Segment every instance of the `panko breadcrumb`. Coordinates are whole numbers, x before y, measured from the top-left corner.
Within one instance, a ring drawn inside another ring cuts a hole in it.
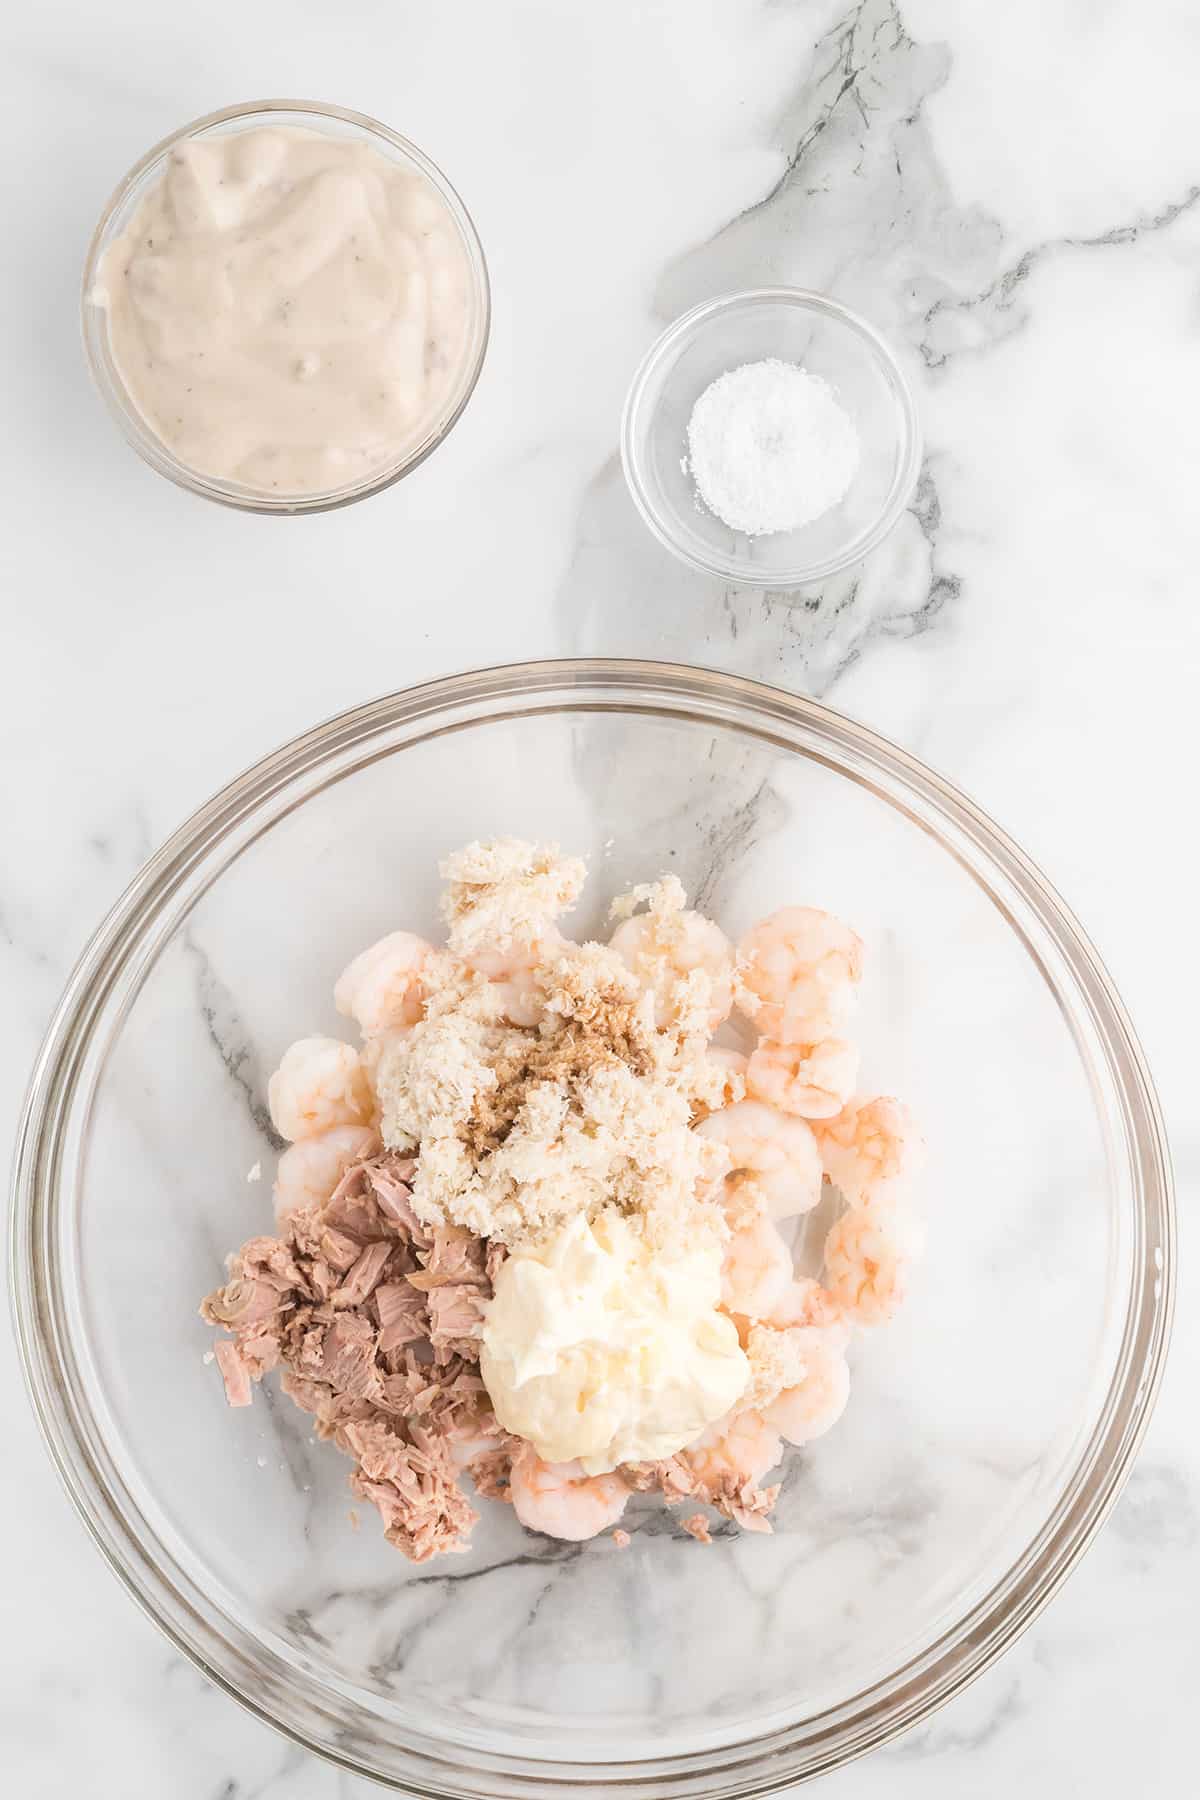
[[[622,921],[631,917],[639,905],[645,904],[650,915],[668,929],[672,916],[677,917],[686,908],[687,896],[682,883],[677,875],[670,873],[653,882],[639,884],[612,900],[608,915],[610,922]]]
[[[698,1198],[716,1187],[729,1164],[725,1148],[690,1129],[697,1113],[716,1101],[726,1076],[707,1056],[711,986],[704,970],[693,969],[674,983],[671,1023],[656,1027],[653,1001],[616,952],[601,944],[568,942],[554,936],[532,977],[543,1002],[539,1024],[519,1027],[502,1020],[495,985],[449,955],[434,960],[428,972],[425,1018],[388,1042],[375,1076],[385,1142],[392,1149],[420,1149],[412,1205],[422,1221],[454,1223],[512,1247],[609,1204],[638,1217],[652,1246],[699,1228],[725,1234],[717,1205]],[[497,846],[474,846],[444,865],[453,879],[452,931],[461,943],[493,942],[498,928],[513,936],[551,926],[555,907],[571,903],[580,887],[576,860],[556,862],[551,852],[504,840]],[[678,882],[660,885],[676,908],[686,899]],[[475,906],[487,916],[486,930],[476,933]]]
[[[557,845],[536,845],[514,838],[501,838],[484,843],[474,842],[443,860],[438,869],[448,885],[442,900],[442,914],[448,926],[448,948],[457,955],[508,949],[513,943],[536,944],[559,915],[575,906],[587,875],[583,858],[562,856]]]
[[[802,1348],[806,1335],[803,1331],[755,1323],[750,1326],[744,1347],[750,1366],[750,1378],[739,1405],[742,1410],[754,1409],[760,1411],[785,1392],[802,1384],[807,1371],[807,1363]]]

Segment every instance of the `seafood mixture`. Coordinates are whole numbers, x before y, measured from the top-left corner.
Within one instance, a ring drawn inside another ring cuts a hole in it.
[[[387,1539],[414,1561],[465,1548],[478,1515],[468,1494],[508,1503],[528,1530],[575,1542],[607,1531],[627,1545],[620,1523],[632,1496],[653,1493],[686,1510],[680,1529],[706,1544],[715,1514],[753,1531],[769,1531],[784,1444],[804,1445],[832,1428],[848,1403],[853,1336],[894,1316],[922,1241],[911,1192],[923,1145],[902,1102],[858,1091],[859,1054],[847,1034],[863,972],[863,943],[845,924],[810,906],[783,906],[733,944],[669,876],[616,899],[609,943],[574,943],[559,927],[583,888],[584,864],[552,847],[502,839],[469,846],[444,862],[444,946],[398,929],[355,957],[335,984],[335,1004],[361,1035],[360,1045],[314,1035],[291,1045],[268,1087],[271,1120],[285,1141],[274,1184],[275,1231],[244,1243],[200,1312],[224,1333],[214,1350],[231,1406],[249,1404],[254,1383],[277,1368],[285,1391],[354,1462],[351,1489],[378,1509]],[[785,1228],[829,1193],[836,1206],[818,1270],[798,1270]]]

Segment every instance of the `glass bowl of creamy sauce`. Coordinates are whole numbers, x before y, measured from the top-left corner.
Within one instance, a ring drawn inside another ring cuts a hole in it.
[[[251,511],[292,513],[330,509],[381,491],[417,466],[448,434],[474,389],[486,348],[491,310],[486,265],[475,227],[453,187],[417,147],[371,118],[331,106],[282,99],[235,106],[187,125],[150,151],[124,180],[104,211],[88,252],[81,299],[84,343],[93,378],[125,437],[152,467],[198,495]]]

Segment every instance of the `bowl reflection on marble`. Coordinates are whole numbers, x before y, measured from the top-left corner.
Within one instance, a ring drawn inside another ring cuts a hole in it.
[[[966,799],[898,749],[814,703],[722,674],[652,664],[590,661],[525,665],[439,681],[346,713],[264,759],[204,807],[151,860],[84,952],[39,1059],[19,1142],[12,1269],[19,1334],[35,1405],[61,1476],[106,1558],[171,1640],[245,1704],[307,1746],[414,1795],[533,1797],[608,1790],[649,1795],[759,1795],[840,1763],[921,1718],[1003,1650],[1056,1588],[1112,1504],[1145,1426],[1166,1348],[1173,1266],[1169,1170],[1154,1095],[1130,1025],[1088,942],[1034,868]],[[346,1463],[268,1380],[248,1411],[227,1411],[196,1307],[231,1247],[270,1221],[269,1183],[245,1179],[274,1149],[264,1103],[265,1076],[297,1034],[340,1029],[330,989],[351,953],[397,925],[434,930],[438,857],[473,837],[503,832],[556,840],[591,857],[584,930],[599,927],[610,894],[668,868],[734,933],[778,902],[800,898],[845,916],[868,941],[863,1082],[908,1096],[929,1137],[929,1248],[905,1312],[856,1348],[851,1406],[830,1436],[788,1457],[774,1536],[719,1531],[711,1548],[696,1546],[655,1503],[629,1514],[632,1546],[562,1544],[524,1533],[509,1508],[487,1504],[469,1555],[414,1568],[385,1544],[373,1515],[352,1531]]]
[[[630,492],[647,525],[666,547],[695,567],[737,584],[789,589],[822,580],[860,561],[888,535],[911,497],[921,466],[921,435],[912,394],[890,347],[868,322],[836,300],[802,289],[777,287],[732,294],[701,304],[675,321],[651,348],[634,378],[625,404],[621,433],[622,460]],[[768,358],[799,365],[828,384],[850,418],[859,440],[859,463],[846,494],[834,507],[797,529],[750,537],[729,527],[702,503],[688,465],[687,429],[695,403],[711,382],[728,370]]]

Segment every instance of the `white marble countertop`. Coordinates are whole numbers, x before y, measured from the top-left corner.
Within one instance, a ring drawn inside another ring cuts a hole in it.
[[[3,592],[0,1123],[9,1137],[38,1036],[82,940],[153,845],[232,772],[303,726],[383,688],[490,661],[585,652],[653,655],[721,665],[819,695],[893,736],[971,791],[1040,861],[1095,935],[1143,1035],[1171,1126],[1185,1227],[1200,1167],[1195,1100],[1197,847],[1185,772],[1195,768],[1200,650],[1194,572],[1200,561],[1200,154],[1195,127],[1200,15],[1189,0],[1021,0],[966,7],[943,0],[645,0],[637,6],[564,6],[561,0],[356,0],[174,8],[48,0],[0,26],[7,164],[20,175],[6,202]],[[467,198],[488,251],[495,294],[494,338],[478,393],[449,443],[411,480],[361,508],[273,523],[208,507],[148,473],[118,440],[88,386],[77,339],[77,272],[96,213],[125,167],[182,119],[270,92],[335,99],[388,120],[432,152]],[[616,422],[630,371],[661,324],[700,298],[769,280],[824,288],[864,310],[895,342],[918,391],[928,455],[915,506],[870,564],[802,599],[727,591],[672,564],[633,514],[615,455]],[[1200,1364],[1200,1278],[1185,1262],[1172,1363],[1144,1451],[1114,1517],[1065,1590],[1011,1654],[922,1730],[825,1784],[844,1800],[1182,1793],[1195,1785],[1190,1692],[1200,1674],[1200,1457],[1194,1425]],[[0,1763],[23,1800],[77,1793],[128,1800],[322,1800],[374,1791],[291,1749],[204,1682],[132,1608],[92,1551],[42,1456],[7,1338],[0,1345],[0,1528],[9,1551],[0,1657]]]

